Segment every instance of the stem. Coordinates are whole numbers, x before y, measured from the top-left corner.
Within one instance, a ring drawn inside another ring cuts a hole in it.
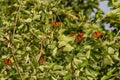
[[[44,38],[41,38],[40,49],[39,54],[39,56],[37,60],[38,62],[40,57],[41,57],[43,49],[43,44],[45,40]],[[40,40],[40,38],[38,38],[31,30],[30,33],[38,39]]]
[[[15,62],[15,65],[21,80],[23,80],[19,67],[19,65],[16,58],[14,54],[15,54],[15,50],[14,45],[15,47],[14,41],[14,37],[16,30],[16,26],[18,21],[18,17],[20,16],[18,16],[21,9],[22,4],[22,0],[18,1],[19,3],[19,7],[15,17],[15,21],[12,35],[11,44],[10,49],[11,47],[11,53]]]
[[[120,24],[120,21],[112,19],[110,19],[110,23],[111,22],[115,23]]]
[[[40,50],[39,57],[37,61],[39,61],[40,56],[41,57],[43,49],[43,40],[42,38],[40,46]]]
[[[120,34],[120,30],[119,30],[116,35],[113,42],[115,42],[117,40],[117,36]]]

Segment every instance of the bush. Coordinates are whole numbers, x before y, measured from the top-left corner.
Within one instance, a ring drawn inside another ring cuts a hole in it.
[[[119,69],[120,63],[120,39],[119,22],[120,18],[119,13],[119,6],[118,2],[114,2],[111,0],[108,2],[109,6],[112,6],[113,10],[106,15],[106,17],[103,11],[99,9],[98,4],[99,6],[99,0],[90,0],[86,1],[82,0],[77,0],[73,1],[69,0],[68,1],[64,0],[54,1],[56,0],[22,0],[18,1],[14,0],[10,1],[11,0],[1,0],[0,3],[1,8],[0,9],[0,23],[1,21],[0,28],[0,54],[1,52],[0,58],[1,62],[0,63],[0,76],[1,80],[10,79],[18,79],[25,80],[29,79],[32,80],[87,80],[85,79],[92,80],[105,80],[118,78],[120,75],[120,67]],[[108,23],[116,28],[114,31],[110,30],[104,30],[104,23]],[[94,17],[91,17],[91,13],[95,13]]]

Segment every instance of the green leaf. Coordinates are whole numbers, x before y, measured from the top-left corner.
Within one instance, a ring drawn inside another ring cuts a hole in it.
[[[86,52],[86,56],[88,60],[90,57],[91,50],[89,50]]]
[[[107,75],[110,75],[111,76],[116,69],[117,68],[113,68],[113,69],[108,70]]]
[[[63,77],[64,80],[71,80],[72,75],[68,73],[68,74]]]
[[[93,47],[90,45],[86,45],[85,44],[84,49],[91,49]]]
[[[94,69],[92,65],[91,67],[88,68],[92,75],[93,73],[94,77],[98,77],[97,76],[99,73],[99,71]]]
[[[86,67],[85,72],[87,76],[87,78],[88,76],[90,80],[91,79],[96,76],[90,72],[89,68],[87,68]]]
[[[111,77],[113,72],[114,72],[116,68],[114,68],[110,70],[107,72],[107,75],[105,75],[100,79],[103,80],[107,80]]]
[[[100,79],[103,80],[108,80],[110,77],[110,75],[105,75]]]
[[[108,53],[110,54],[114,54],[114,50],[115,51],[112,47],[108,47]]]
[[[80,59],[74,58],[73,60],[76,65],[80,65],[82,62],[82,60]]]
[[[58,43],[59,45],[58,46],[59,48],[63,47],[67,45],[67,42],[63,41],[59,41]]]
[[[106,1],[104,0],[99,0],[102,1]]]
[[[31,47],[27,46],[26,49],[26,51],[31,51]]]
[[[35,15],[33,18],[33,20],[40,20],[41,15]]]
[[[85,31],[86,33],[82,36],[86,38],[90,35],[90,34],[92,31],[92,29],[86,29]]]
[[[63,41],[67,42],[74,41],[74,39],[75,38],[71,37],[65,35],[62,35],[58,36],[59,41]]]
[[[27,19],[23,21],[27,23],[33,22],[32,21],[32,19],[30,18]]]
[[[58,50],[57,46],[53,51],[52,56],[55,57],[57,53],[57,48]]]
[[[5,80],[5,78],[3,77],[1,77],[0,80]]]
[[[65,31],[67,29],[60,29],[58,32],[59,35],[62,35]]]
[[[113,62],[112,58],[108,55],[107,54],[104,58],[104,64],[107,65],[113,65],[114,62]]]
[[[88,65],[88,61],[87,60],[83,60],[83,62],[79,65],[82,67],[86,67]]]
[[[109,1],[107,5],[109,6],[109,7],[113,5],[111,1]]]
[[[75,48],[73,47],[69,44],[65,45],[65,47],[63,49],[63,51],[71,51]]]
[[[92,53],[91,54],[90,56],[96,61],[100,60],[99,59],[99,58],[96,54]]]
[[[112,55],[111,56],[113,60],[116,60],[120,61],[119,54],[119,52],[117,52]]]
[[[46,17],[46,14],[44,13],[42,13],[42,16],[41,21],[44,21]]]
[[[79,77],[80,73],[80,70],[75,70],[74,76],[75,75],[77,77]]]

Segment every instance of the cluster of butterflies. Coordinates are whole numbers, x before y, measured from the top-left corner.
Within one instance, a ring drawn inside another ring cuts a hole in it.
[[[83,40],[84,39],[83,36],[85,33],[86,32],[79,32],[78,35],[77,35],[75,40],[78,42]],[[102,33],[101,35],[101,32],[94,32],[93,35],[94,38],[98,38],[101,37]],[[12,61],[10,59],[6,59],[4,62],[5,64],[11,66],[12,65]],[[56,27],[62,26],[61,25],[61,23],[59,22],[52,22],[52,25]],[[45,62],[45,59],[42,57],[40,57],[38,62],[43,63]],[[70,33],[70,36],[74,36],[75,34],[74,33]]]
[[[76,37],[76,41],[78,42],[83,40],[83,35],[86,33],[84,32],[79,32],[77,36]]]
[[[82,41],[84,39],[83,36],[85,33],[86,32],[79,32],[77,36],[76,35],[76,39],[77,43],[78,41]],[[94,32],[93,35],[94,38],[98,38],[101,37],[101,32]],[[61,23],[59,22],[52,22],[52,25],[56,27],[62,26],[61,25]],[[74,33],[70,33],[70,36],[74,36]]]
[[[84,39],[83,36],[85,33],[86,32],[79,32],[78,35],[77,35],[75,40],[78,42],[83,40]],[[97,38],[101,37],[102,33],[101,35],[101,32],[94,32],[93,35],[94,38]],[[74,36],[74,33],[70,33],[70,36]]]

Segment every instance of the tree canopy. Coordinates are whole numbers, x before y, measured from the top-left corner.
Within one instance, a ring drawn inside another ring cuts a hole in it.
[[[0,58],[0,79],[3,80],[7,79],[24,80],[82,80],[110,80],[119,79],[120,73],[120,29],[120,3],[116,0],[108,0],[108,6],[112,10],[106,14],[99,8],[99,3],[105,0],[0,0]],[[116,30],[105,30],[104,25],[105,23],[110,24],[110,27],[114,27]],[[91,16],[92,13],[95,16]]]

